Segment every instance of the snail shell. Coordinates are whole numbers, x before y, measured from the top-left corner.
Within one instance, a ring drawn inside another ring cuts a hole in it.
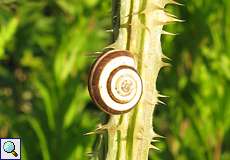
[[[97,59],[92,68],[90,73],[88,85],[90,95],[95,103],[104,111],[109,114],[120,114],[125,113],[132,109],[139,101],[141,97],[142,93],[142,81],[137,71],[136,70],[136,66],[134,58],[132,54],[127,51],[123,51],[113,50],[103,54]]]

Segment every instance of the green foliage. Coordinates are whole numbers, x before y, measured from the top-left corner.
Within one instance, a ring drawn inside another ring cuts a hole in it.
[[[23,142],[23,159],[87,159],[87,153],[91,151],[95,136],[84,136],[85,133],[94,129],[104,115],[92,104],[87,91],[87,77],[92,59],[86,54],[101,50],[109,40],[109,35],[104,32],[111,23],[109,1],[87,0],[51,0],[47,1],[43,0],[0,0],[0,137],[21,137]],[[230,159],[230,109],[230,39],[230,4],[229,0],[191,0],[185,2],[185,6],[176,8],[168,6],[168,10],[176,13],[187,22],[181,24],[171,25],[165,29],[181,35],[174,37],[164,36],[162,40],[164,53],[172,59],[172,67],[161,71],[157,86],[161,93],[171,96],[163,101],[167,101],[167,108],[157,107],[155,115],[156,119],[155,124],[157,132],[167,137],[158,144],[161,152],[151,152],[150,158],[154,159],[197,160],[216,160],[220,159],[225,160]]]
[[[165,46],[163,47],[172,59],[172,67],[162,73],[158,82],[162,92],[169,95],[168,104],[168,109],[164,110],[158,108],[160,116],[156,124],[168,139],[166,144],[162,145],[163,152],[159,154],[166,159],[174,159],[178,160],[189,159],[198,159],[196,160],[212,159],[216,160],[221,159],[225,160],[230,159],[230,145],[229,147],[230,121],[229,119],[230,115],[230,78],[229,80],[230,72],[230,45],[229,41],[230,32],[229,14],[230,4],[228,0],[219,1],[205,0],[196,0],[186,2],[184,8],[178,9],[180,16],[186,19],[186,23],[168,29],[173,31],[177,30],[181,35],[171,38],[166,37],[163,41]],[[164,120],[159,119],[163,117]]]
[[[0,137],[21,137],[23,142],[23,159],[42,159],[46,160],[55,159],[87,159],[87,152],[91,152],[91,147],[94,141],[92,137],[83,136],[84,134],[94,129],[100,118],[99,114],[91,105],[87,89],[87,80],[89,65],[93,59],[86,55],[89,53],[101,49],[108,40],[109,35],[104,32],[104,30],[111,18],[103,13],[109,11],[109,3],[103,3],[95,1],[27,1],[25,0],[6,3],[6,1],[1,2],[0,19],[1,26],[0,35],[0,57],[1,61],[0,70],[0,94],[1,98],[0,105]]]

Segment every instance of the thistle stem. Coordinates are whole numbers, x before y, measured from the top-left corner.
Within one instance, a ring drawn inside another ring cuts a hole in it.
[[[112,47],[119,50],[128,50],[134,54],[137,64],[138,72],[140,73],[143,83],[143,95],[138,105],[131,112],[118,116],[111,116],[107,125],[108,133],[108,150],[106,160],[147,160],[150,147],[151,148],[155,148],[151,143],[153,139],[157,137],[154,131],[152,122],[155,105],[158,103],[158,92],[156,88],[156,81],[160,69],[166,65],[162,60],[164,56],[162,52],[160,39],[163,32],[162,29],[164,25],[170,22],[177,21],[176,19],[168,16],[162,8],[164,8],[166,4],[174,2],[170,0],[120,0],[122,1],[113,0],[113,9],[114,17],[119,17],[119,20],[114,21],[114,30],[115,32],[114,36],[116,39]]]

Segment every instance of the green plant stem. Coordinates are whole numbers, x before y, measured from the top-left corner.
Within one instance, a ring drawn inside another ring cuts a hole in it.
[[[128,50],[135,55],[138,70],[142,78],[143,84],[143,95],[138,105],[129,113],[119,116],[111,116],[109,122],[104,126],[108,131],[108,151],[106,159],[109,160],[147,160],[150,147],[151,148],[155,148],[151,143],[157,136],[154,131],[152,122],[153,120],[153,114],[155,106],[158,102],[159,95],[156,88],[156,82],[158,74],[161,68],[166,65],[168,65],[161,60],[165,57],[162,53],[160,38],[161,38],[163,25],[176,20],[174,18],[167,16],[162,9],[166,4],[172,1],[160,0],[123,0],[119,2],[115,1],[114,0],[113,5],[120,5],[118,6],[113,6],[113,10],[115,14],[114,17],[120,17],[120,26],[119,31],[117,21],[114,25],[114,30],[117,35],[116,41],[110,47],[121,50]]]

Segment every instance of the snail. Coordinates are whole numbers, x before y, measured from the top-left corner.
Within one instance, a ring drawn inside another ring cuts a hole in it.
[[[102,54],[96,61],[92,67],[90,73],[88,83],[88,87],[90,95],[95,104],[101,109],[105,112],[111,115],[118,114],[122,114],[127,112],[134,108],[139,101],[141,97],[143,88],[141,78],[138,73],[136,69],[137,69],[133,55],[129,51],[117,50],[113,50]]]

